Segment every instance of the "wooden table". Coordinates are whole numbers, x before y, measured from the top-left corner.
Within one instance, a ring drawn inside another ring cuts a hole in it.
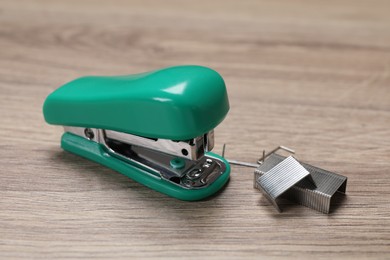
[[[164,257],[193,258],[319,258],[326,259],[365,258],[390,259],[390,253],[390,5],[388,1],[166,1],[24,1],[2,0],[0,6],[0,253],[1,259],[22,258],[31,259]],[[254,162],[263,150],[283,145],[296,149],[297,158],[320,167],[338,172],[348,177],[347,196],[332,214],[325,215],[301,206],[283,205],[285,211],[280,215],[261,194],[252,188],[253,169],[233,166],[230,183],[220,194],[208,200],[193,203],[178,201],[148,189],[111,170],[61,150],[59,145],[62,128],[48,125],[43,120],[42,105],[46,96],[62,84],[82,75],[114,75],[138,73],[176,64],[201,64],[219,71],[226,80],[231,106],[228,116],[217,128],[215,152],[220,153],[223,142],[227,144],[226,158]]]

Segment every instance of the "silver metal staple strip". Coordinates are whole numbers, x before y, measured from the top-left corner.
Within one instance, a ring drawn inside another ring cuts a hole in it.
[[[266,196],[279,212],[281,210],[277,203],[276,199],[287,191],[296,184],[305,178],[309,176],[309,172],[302,166],[291,156],[289,156],[273,167],[273,168],[266,172],[257,179],[257,182],[260,189]]]
[[[283,194],[283,197],[296,202],[300,204],[324,213],[328,214],[330,210],[332,199],[337,192],[346,193],[347,177],[323,169],[304,163],[299,163],[310,173],[311,179],[306,178],[297,183]],[[272,154],[256,169],[254,174],[255,182],[255,188],[260,188],[257,180],[276,165],[280,164],[286,157],[276,154]]]

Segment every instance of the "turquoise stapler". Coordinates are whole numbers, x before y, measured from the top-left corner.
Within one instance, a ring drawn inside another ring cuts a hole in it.
[[[211,152],[214,145],[214,129],[225,117],[229,109],[228,98],[224,81],[218,73],[211,69],[199,66],[177,66],[140,74],[121,76],[93,76],[81,77],[62,86],[48,96],[43,107],[44,119],[50,124],[65,126],[61,144],[63,149],[113,169],[150,188],[178,199],[191,201],[203,199],[215,193],[223,187],[229,179],[230,167],[225,159]]]

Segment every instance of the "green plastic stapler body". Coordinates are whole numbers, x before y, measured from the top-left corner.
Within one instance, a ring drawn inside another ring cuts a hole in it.
[[[47,97],[43,109],[45,120],[50,124],[63,125],[65,130],[60,143],[63,149],[99,163],[115,170],[150,188],[178,199],[191,201],[205,198],[215,193],[223,187],[229,179],[230,169],[228,162],[221,157],[210,152],[214,145],[214,129],[225,117],[229,109],[229,104],[225,84],[221,76],[212,69],[199,66],[176,66],[142,74],[104,77],[96,76],[83,77],[70,82],[57,89]]]

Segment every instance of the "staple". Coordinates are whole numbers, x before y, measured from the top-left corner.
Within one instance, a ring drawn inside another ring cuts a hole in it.
[[[329,214],[332,200],[334,199],[336,193],[346,193],[347,177],[301,162],[300,163],[310,174],[311,178],[304,178],[282,194],[282,197],[296,202],[307,207],[311,208],[326,214]],[[261,190],[261,182],[259,182],[264,174],[268,173],[270,170],[284,161],[286,157],[272,152],[254,172],[254,187]]]
[[[258,189],[260,189],[267,198],[275,207],[279,212],[282,212],[277,202],[277,199],[299,182],[308,177],[310,177],[310,173],[297,161],[291,156],[289,156],[276,165],[268,171],[262,174],[257,178],[255,182]]]
[[[262,156],[257,162],[258,164],[262,164],[266,158],[280,150],[283,150],[288,152],[292,154],[295,154],[295,151],[292,149],[285,146],[279,146],[267,153],[266,153],[264,149],[262,154]]]
[[[226,159],[225,157],[226,145],[227,144],[223,144],[222,152],[221,156],[227,160],[230,164],[235,165],[247,167],[256,168],[260,165],[257,163],[251,163],[235,160]]]

